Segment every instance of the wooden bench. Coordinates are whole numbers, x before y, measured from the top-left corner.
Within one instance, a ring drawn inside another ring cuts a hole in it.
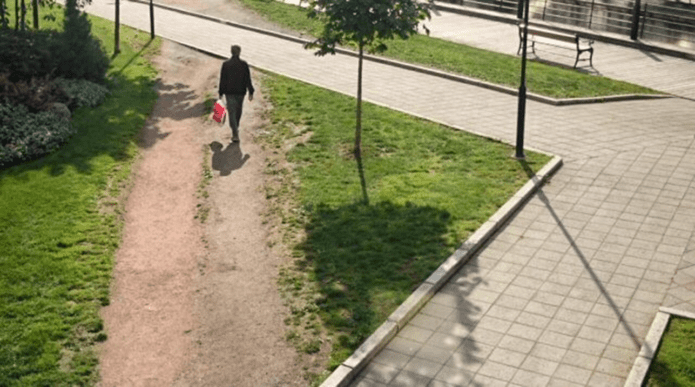
[[[579,60],[589,60],[590,66],[593,67],[592,59],[593,57],[593,40],[582,38],[575,34],[568,34],[529,26],[528,31],[528,37],[531,50],[535,56],[535,44],[537,43],[565,49],[576,50],[576,59],[573,68],[576,68]],[[519,37],[520,41],[517,55],[519,55],[523,47],[523,24],[519,24]],[[569,44],[554,44],[541,40],[536,39],[539,37]],[[580,58],[580,55],[585,52],[589,52],[589,58]]]

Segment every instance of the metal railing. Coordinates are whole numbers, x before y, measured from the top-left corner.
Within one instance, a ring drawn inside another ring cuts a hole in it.
[[[600,31],[630,36],[636,38],[635,32],[639,31],[639,37],[645,39],[658,40],[666,43],[683,45],[695,48],[695,0],[668,1],[646,2],[635,8],[634,0],[625,1],[621,3],[609,3],[610,0],[531,0],[530,18]],[[507,14],[517,14],[518,0],[443,0],[451,3],[479,9]]]

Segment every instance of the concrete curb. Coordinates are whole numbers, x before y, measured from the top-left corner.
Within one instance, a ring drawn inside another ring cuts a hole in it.
[[[487,240],[495,234],[520,208],[562,165],[562,158],[555,156],[518,191],[446,260],[411,294],[365,342],[322,383],[321,387],[346,387],[377,353],[402,329],[448,280],[452,275],[472,257]],[[497,139],[472,131],[422,117],[391,107],[385,107],[428,120],[458,130],[466,131],[473,134],[505,143],[502,139]],[[222,55],[181,42],[171,39],[167,39],[192,49],[222,59],[227,58]],[[546,154],[545,152],[527,147],[524,149]],[[296,79],[291,76],[280,74],[289,78]]]
[[[624,384],[625,387],[641,387],[644,383],[652,362],[656,356],[660,344],[664,333],[672,316],[682,317],[695,320],[695,313],[688,312],[666,307],[661,307],[657,313],[648,332],[642,347]]]
[[[562,158],[555,156],[519,190],[448,258],[411,294],[365,342],[322,383],[320,387],[346,387],[377,353],[402,329],[448,280],[451,276],[475,254],[520,208],[562,165]],[[387,106],[386,107],[399,111],[453,128],[505,143],[502,139],[496,139],[485,135],[437,121],[415,115],[402,110]],[[216,53],[180,42],[172,39],[167,39],[192,49],[222,59],[226,58]],[[545,152],[527,147],[524,149],[546,154]],[[283,75],[293,79],[290,75]]]
[[[462,266],[505,224],[541,186],[546,181],[562,166],[562,159],[556,156],[535,175],[508,201],[494,214],[472,235],[413,292],[364,343],[324,381],[321,387],[346,387],[368,363],[407,323]]]
[[[468,77],[382,57],[365,54],[364,59],[374,62],[401,68],[446,79],[512,95],[518,95],[518,90],[510,87],[499,85]],[[583,98],[577,98],[557,99],[528,92],[527,99],[555,106],[562,106],[582,104],[601,103],[636,100],[672,98],[672,95],[624,95]],[[305,45],[312,41],[303,38],[230,21],[212,16],[202,14],[168,5],[153,3],[157,7],[222,24],[255,32]],[[349,49],[337,48],[336,53],[357,57],[358,53]],[[147,0],[128,0],[134,2],[149,5]],[[178,42],[186,46],[192,46]]]

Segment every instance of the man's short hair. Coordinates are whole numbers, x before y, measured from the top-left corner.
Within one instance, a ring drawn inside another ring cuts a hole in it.
[[[241,51],[241,47],[238,45],[232,45],[231,50],[232,55],[235,56],[239,56]]]

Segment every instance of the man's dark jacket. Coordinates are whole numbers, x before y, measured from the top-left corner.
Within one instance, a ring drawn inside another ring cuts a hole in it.
[[[220,95],[224,94],[245,95],[248,88],[249,95],[254,95],[254,89],[251,80],[249,68],[248,64],[237,56],[234,56],[223,63],[220,76],[219,93]]]

